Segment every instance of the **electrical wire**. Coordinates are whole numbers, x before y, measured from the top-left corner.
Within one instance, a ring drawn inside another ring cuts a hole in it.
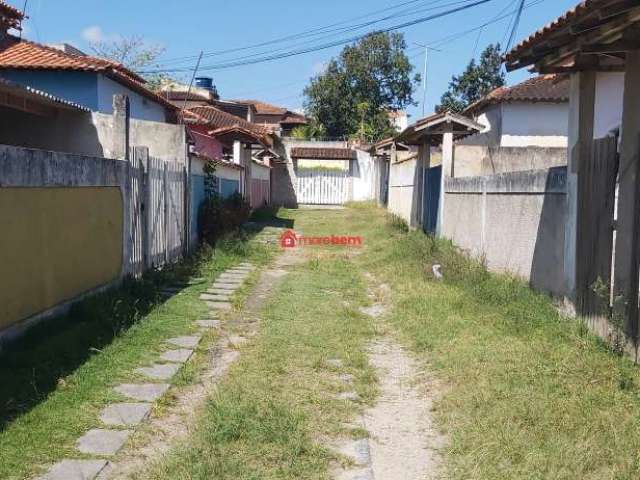
[[[366,33],[352,37],[310,47],[252,59],[219,63],[201,67],[201,71],[226,69],[241,66],[267,62],[322,50],[354,42],[363,38],[370,33]],[[438,13],[416,19],[374,31],[377,33],[386,33],[398,30],[440,18],[490,2],[494,0],[476,0],[476,1]],[[193,69],[181,69],[172,69],[154,70],[140,73],[157,73],[162,72],[172,73],[190,71]]]

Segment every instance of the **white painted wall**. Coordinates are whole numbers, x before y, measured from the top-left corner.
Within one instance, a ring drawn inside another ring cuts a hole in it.
[[[166,122],[165,107],[153,101],[148,99],[124,86],[103,75],[98,75],[98,112],[109,114],[113,113],[113,95],[122,94],[129,96],[130,106],[131,118],[159,122]]]
[[[492,105],[480,113],[475,120],[486,128],[481,132],[456,142],[457,145],[500,147],[526,147],[530,146],[543,147],[567,147],[568,119],[569,104],[516,102]]]
[[[356,149],[357,159],[354,163],[353,168],[353,201],[366,201],[375,199],[375,181],[374,160],[368,152]]]
[[[216,164],[215,175],[219,178],[224,178],[224,179],[240,181],[241,179],[241,172],[238,168],[230,167],[220,163]]]
[[[568,103],[528,103],[520,102],[502,104],[502,124],[501,147],[525,147],[529,146],[546,147],[567,147],[568,129],[568,117],[569,107]]]
[[[253,162],[252,167],[252,178],[262,180],[270,180],[270,169],[268,166],[260,164]]]
[[[604,137],[614,129],[621,125],[623,105],[624,83],[624,73],[620,72],[599,72],[596,77],[596,90],[594,124],[594,138],[600,138]]]

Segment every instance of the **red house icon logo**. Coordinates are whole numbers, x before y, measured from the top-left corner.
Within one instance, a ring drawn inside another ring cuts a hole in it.
[[[294,231],[288,230],[281,235],[280,240],[280,244],[282,248],[295,248],[297,244],[297,237]]]

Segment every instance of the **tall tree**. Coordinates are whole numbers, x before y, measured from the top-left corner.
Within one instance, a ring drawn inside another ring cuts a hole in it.
[[[413,104],[413,89],[420,80],[420,75],[411,76],[413,68],[405,52],[406,44],[403,34],[377,32],[366,36],[354,44],[345,47],[338,57],[331,60],[324,71],[313,78],[304,91],[306,114],[323,127],[326,134],[332,137],[357,136],[364,140],[375,141],[390,133],[392,128],[387,112],[401,109]]]
[[[129,37],[121,37],[111,41],[100,41],[91,43],[91,49],[97,56],[115,61],[122,64],[131,70],[137,71],[149,68],[158,68],[157,60],[164,53],[165,48],[159,45],[147,43],[141,36],[131,36]],[[162,82],[170,78],[167,74],[161,73],[144,74],[143,77],[149,82],[148,86],[152,89],[156,90],[160,87]]]
[[[500,44],[491,44],[482,52],[478,64],[474,58],[469,63],[461,76],[454,75],[450,81],[448,90],[441,96],[441,104],[436,107],[437,112],[448,111],[459,113],[473,103],[479,100],[494,89],[505,85],[505,77],[501,69],[502,58]]]

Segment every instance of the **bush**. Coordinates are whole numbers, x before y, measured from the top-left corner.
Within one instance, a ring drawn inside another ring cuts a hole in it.
[[[199,210],[199,214],[198,223],[200,240],[214,246],[216,241],[224,235],[224,234],[238,230],[242,224],[248,220],[251,212],[250,206],[238,192],[225,199],[215,196],[204,201]]]

